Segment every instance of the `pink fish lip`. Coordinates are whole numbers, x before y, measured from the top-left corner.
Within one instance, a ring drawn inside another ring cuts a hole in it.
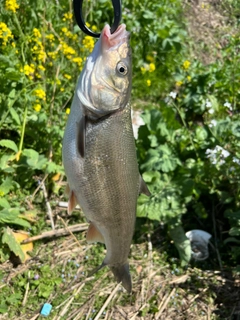
[[[122,23],[112,35],[110,31],[110,27],[107,23],[103,29],[101,35],[103,49],[105,49],[107,50],[120,44],[126,41],[129,37],[129,32],[126,31],[126,25]]]

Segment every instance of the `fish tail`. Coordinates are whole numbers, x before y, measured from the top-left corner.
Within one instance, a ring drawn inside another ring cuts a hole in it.
[[[111,271],[112,271],[117,282],[122,282],[123,287],[130,293],[131,293],[132,289],[132,284],[131,277],[129,269],[129,263],[127,262],[126,264],[118,266],[110,266]]]

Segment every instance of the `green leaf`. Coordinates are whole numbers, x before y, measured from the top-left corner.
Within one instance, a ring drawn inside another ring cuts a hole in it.
[[[240,227],[234,227],[230,229],[229,234],[232,236],[240,236]]]
[[[19,217],[20,214],[19,209],[15,208],[6,208],[0,211],[0,224],[13,224],[28,228],[32,227],[31,226],[29,222]]]
[[[10,208],[10,205],[8,201],[6,201],[8,200],[4,198],[0,198],[0,206],[4,208]]]
[[[8,227],[3,229],[2,243],[5,243],[14,254],[19,257],[21,261],[23,261],[25,257],[24,253],[20,245],[15,238],[13,234],[11,229]]]
[[[234,135],[239,138],[240,136],[240,121],[236,121],[232,123],[232,131],[233,135]]]
[[[10,113],[14,121],[19,125],[21,124],[20,119],[18,114],[13,107],[11,108],[10,109]]]
[[[14,141],[6,139],[4,139],[0,141],[0,146],[8,148],[16,152],[18,152],[18,148]]]
[[[3,195],[4,195],[8,194],[11,189],[12,189],[14,185],[13,186],[13,182],[11,178],[7,177],[0,186],[0,196]]]

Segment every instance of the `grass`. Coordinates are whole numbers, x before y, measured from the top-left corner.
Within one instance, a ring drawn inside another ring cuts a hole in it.
[[[13,259],[0,265],[0,310],[2,314],[0,319],[41,319],[40,312],[44,303],[50,303],[53,307],[49,319],[75,319],[130,319],[237,319],[240,313],[239,291],[240,281],[229,272],[206,270],[211,262],[200,264],[193,263],[188,269],[181,268],[173,247],[166,239],[167,235],[164,229],[155,228],[153,224],[146,223],[142,227],[141,238],[137,237],[139,233],[138,223],[133,245],[131,248],[130,263],[133,285],[133,295],[128,295],[121,285],[116,284],[111,273],[107,267],[101,270],[93,276],[88,278],[87,273],[100,264],[105,255],[105,247],[99,244],[87,245],[85,238],[85,231],[58,238],[52,237],[35,243],[32,259],[24,264],[19,264]],[[62,211],[57,206],[53,211],[57,229],[63,227],[62,219],[65,215],[66,224],[74,222],[79,215],[79,211],[66,219],[65,211]]]

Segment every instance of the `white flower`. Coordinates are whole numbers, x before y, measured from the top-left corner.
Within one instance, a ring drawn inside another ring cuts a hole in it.
[[[209,125],[210,129],[211,127],[215,127],[217,125],[217,121],[213,119],[213,120],[210,121]]]
[[[211,108],[208,110],[209,114],[213,114],[214,113],[214,109],[212,108]]]
[[[207,108],[211,108],[212,106],[212,104],[207,98],[206,102],[206,106]]]
[[[177,93],[178,92],[170,92],[169,96],[173,98],[174,99],[176,99]]]
[[[224,158],[227,158],[230,154],[229,152],[220,146],[217,145],[214,149],[207,149],[206,152],[207,158],[209,158],[212,164],[216,164],[218,163],[220,165],[224,164],[225,162]]]
[[[240,159],[239,159],[235,157],[233,158],[233,162],[239,164],[240,166]]]
[[[230,104],[227,100],[224,104],[225,108],[226,106],[231,112],[232,110],[231,102]]]

